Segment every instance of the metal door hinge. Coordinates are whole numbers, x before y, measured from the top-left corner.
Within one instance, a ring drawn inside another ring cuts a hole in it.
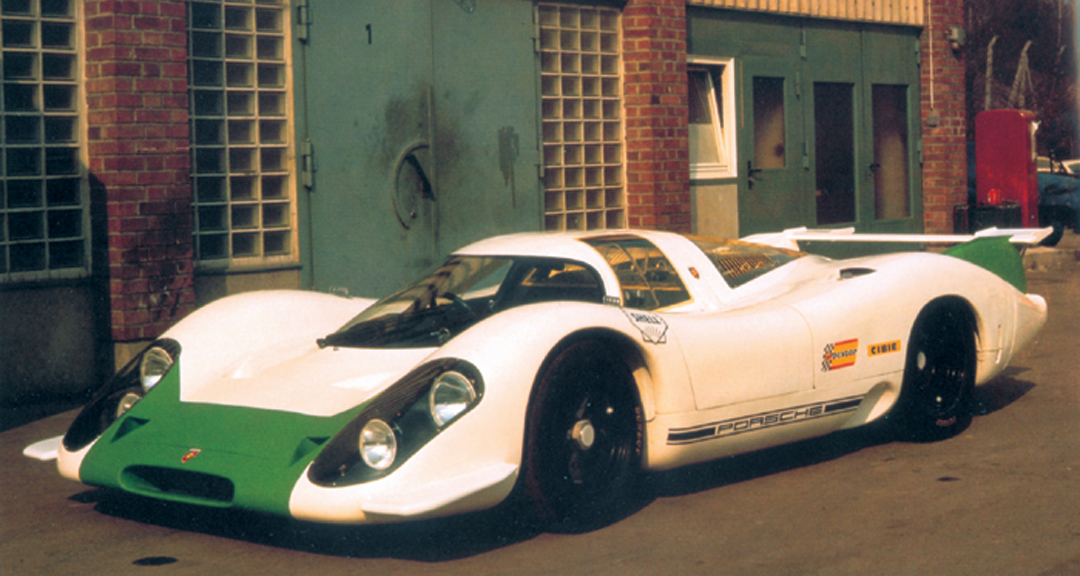
[[[308,0],[296,0],[296,35],[298,40],[302,43],[307,43],[309,39],[311,21],[310,12],[310,8]]]
[[[923,149],[923,142],[920,138],[916,144],[918,162],[920,166],[924,164]]]
[[[800,36],[799,53],[802,59],[805,60],[807,59],[807,33],[805,28],[801,30]]]
[[[314,189],[314,177],[315,167],[313,146],[309,138],[301,143],[301,179],[303,187],[310,191]]]
[[[534,53],[539,54],[541,51],[541,33],[539,9],[539,6],[534,6],[533,13],[533,33],[532,37],[534,48]]]

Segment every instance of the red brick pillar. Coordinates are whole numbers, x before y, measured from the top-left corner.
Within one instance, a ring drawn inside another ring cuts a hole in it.
[[[628,226],[643,227],[689,232],[691,228],[691,212],[689,188],[687,74],[686,69],[686,23],[685,0],[628,0],[623,12],[624,58],[624,101],[626,117],[626,187],[628,207]]]
[[[921,36],[921,111],[922,115],[924,224],[926,233],[953,233],[953,207],[967,202],[965,67],[962,54],[954,52],[948,44],[947,35],[950,26],[964,27],[963,0],[929,0],[927,7],[927,24]]]
[[[182,0],[144,0],[138,1],[88,0],[84,2],[86,39],[86,84],[89,168],[91,184],[106,203],[109,289],[112,338],[119,345],[153,339],[193,308],[193,256],[189,146],[186,33],[186,2]]]

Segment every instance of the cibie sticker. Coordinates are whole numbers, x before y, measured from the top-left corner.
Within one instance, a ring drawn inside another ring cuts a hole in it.
[[[827,344],[824,349],[821,366],[823,372],[827,372],[838,369],[853,366],[856,362],[858,347],[858,339],[849,339],[843,341]]]
[[[894,341],[869,345],[867,350],[869,357],[898,352],[900,351],[900,343],[899,339]]]
[[[665,320],[657,315],[645,312],[626,310],[624,308],[624,312],[633,325],[640,331],[645,342],[657,344],[665,344],[668,327]]]

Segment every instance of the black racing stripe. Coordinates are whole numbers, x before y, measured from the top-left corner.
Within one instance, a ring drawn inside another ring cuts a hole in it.
[[[862,398],[826,405],[824,409],[825,413],[829,413],[834,412],[856,408],[861,402]]]
[[[716,429],[715,425],[710,427],[682,432],[673,432],[669,433],[668,440],[669,443],[676,442],[683,442],[695,440],[712,436],[716,434]]]

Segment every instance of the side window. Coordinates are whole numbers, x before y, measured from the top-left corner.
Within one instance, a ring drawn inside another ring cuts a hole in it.
[[[730,287],[736,288],[758,277],[805,255],[800,252],[775,248],[733,240],[721,239],[702,236],[689,236],[690,240],[705,253]]]
[[[603,256],[618,278],[624,307],[648,310],[668,307],[689,301],[690,296],[673,266],[664,254],[653,243],[641,238],[629,236],[625,237],[586,239],[585,242],[594,248]]]
[[[689,152],[691,179],[728,178],[736,176],[734,109],[733,63],[730,59],[703,60],[691,57],[688,69],[689,131]]]

